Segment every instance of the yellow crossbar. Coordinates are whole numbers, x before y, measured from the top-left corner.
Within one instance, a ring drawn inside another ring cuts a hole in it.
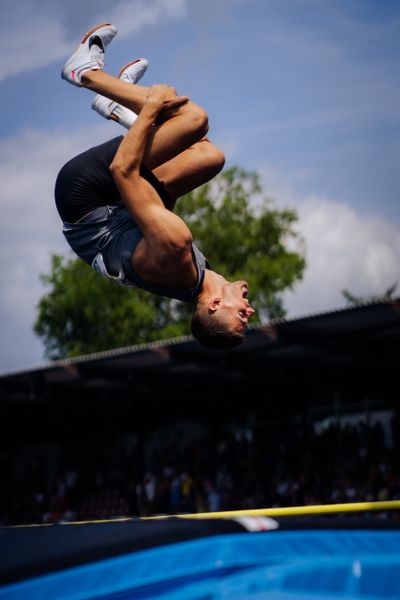
[[[174,518],[195,519],[216,519],[221,518],[232,519],[241,517],[256,516],[280,517],[331,514],[337,514],[349,512],[357,512],[380,511],[400,510],[400,500],[391,501],[348,503],[324,505],[318,505],[256,509],[202,513],[152,516],[148,517],[141,517],[140,520],[150,520]],[[98,523],[103,523],[133,521],[137,519],[136,517],[120,517],[122,518],[73,522],[66,522],[61,525],[80,525]],[[28,525],[20,525],[8,526],[8,528],[45,527],[51,526],[54,524],[30,524]]]
[[[162,519],[175,517],[191,519],[220,518],[237,518],[246,516],[265,516],[272,517],[295,516],[313,515],[334,514],[352,512],[383,511],[394,510],[400,510],[400,500],[392,501],[363,502],[355,503],[350,503],[288,507],[257,509],[242,510],[202,513],[154,516],[150,517],[142,517],[141,520],[154,519]]]

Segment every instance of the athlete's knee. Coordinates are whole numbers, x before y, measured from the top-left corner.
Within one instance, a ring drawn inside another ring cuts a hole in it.
[[[218,173],[223,170],[223,168],[225,164],[225,155],[220,149],[215,146],[211,144],[210,144],[212,151],[212,161],[217,174]]]
[[[209,126],[208,119],[208,115],[206,111],[201,107],[191,102],[189,102],[185,107],[185,113],[187,117],[190,127],[196,135],[200,138],[206,135],[208,131]]]
[[[203,139],[199,145],[203,154],[204,159],[206,160],[207,164],[213,171],[215,175],[219,173],[223,168],[225,164],[225,154],[216,146],[210,142],[206,139]]]

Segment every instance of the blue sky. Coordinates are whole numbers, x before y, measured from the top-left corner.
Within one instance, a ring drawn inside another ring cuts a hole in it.
[[[98,1],[2,0],[3,25],[0,58],[1,115],[0,122],[0,160],[2,223],[0,262],[3,284],[0,296],[0,372],[33,366],[43,361],[43,346],[32,332],[36,303],[45,291],[38,274],[48,271],[51,252],[68,253],[54,206],[53,187],[58,170],[72,155],[121,132],[116,124],[104,121],[90,108],[92,93],[70,86],[59,77],[61,67],[88,28],[105,21],[114,22],[119,32],[106,53],[106,70],[115,74],[124,63],[143,55],[151,63],[142,84],[170,83],[208,110],[211,125],[210,136],[226,153],[227,167],[235,164],[260,173],[266,193],[278,207],[288,206],[299,211],[298,229],[305,239],[308,267],[303,281],[284,296],[289,317],[343,307],[343,287],[359,295],[379,294],[399,280],[400,224],[399,194],[400,186],[400,3],[396,0],[128,0]]]

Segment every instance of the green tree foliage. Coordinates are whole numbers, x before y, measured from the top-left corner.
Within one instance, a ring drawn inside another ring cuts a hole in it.
[[[206,256],[212,268],[230,280],[245,279],[249,282],[249,299],[257,311],[256,316],[260,322],[285,315],[281,294],[302,277],[305,266],[303,242],[294,229],[297,218],[293,210],[276,210],[263,193],[258,175],[235,167],[226,170],[212,181],[179,200],[176,212],[188,223],[196,243]],[[168,338],[189,333],[189,324],[192,307],[186,304],[152,295],[142,290],[121,287],[101,277],[81,260],[53,255],[50,273],[41,276],[42,282],[51,289],[39,302],[35,331],[44,341],[48,358],[78,355],[133,344]]]
[[[38,316],[34,327],[36,332],[44,341],[47,355],[51,358],[77,355],[104,350],[118,346],[124,346],[177,335],[183,332],[181,327],[174,327],[175,323],[167,320],[167,308],[162,305],[170,303],[160,298],[153,297],[141,290],[130,291],[101,277],[80,259],[63,257],[53,254],[50,274],[41,276],[42,280],[51,290],[41,298],[38,307]]]

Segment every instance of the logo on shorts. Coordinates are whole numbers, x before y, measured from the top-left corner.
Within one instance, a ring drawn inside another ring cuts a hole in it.
[[[111,277],[106,268],[104,262],[102,255],[100,253],[95,256],[95,257],[92,262],[92,268],[93,268],[101,275],[105,277],[110,278]]]
[[[98,253],[93,260],[91,264],[92,268],[98,273],[102,276],[113,281],[113,282],[117,284],[122,285],[129,287],[134,287],[134,285],[126,279],[123,272],[121,272],[116,276],[110,274],[107,270],[102,254]]]

